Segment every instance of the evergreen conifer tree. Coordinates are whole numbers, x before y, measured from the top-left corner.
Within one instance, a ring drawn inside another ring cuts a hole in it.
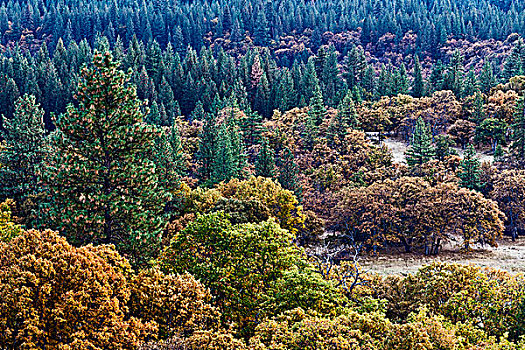
[[[229,118],[219,125],[214,152],[215,156],[212,161],[210,174],[209,185],[217,184],[224,181],[226,182],[233,178],[242,178],[244,174],[245,161],[244,148],[239,129],[231,118]]]
[[[479,190],[481,187],[480,179],[481,173],[480,164],[479,160],[475,157],[476,151],[471,143],[467,148],[465,152],[464,157],[460,163],[460,172],[457,174],[460,179],[460,186],[473,190]]]
[[[278,107],[281,111],[287,111],[296,106],[295,102],[296,94],[294,85],[294,81],[292,75],[288,69],[285,69],[281,82],[279,86],[279,97],[276,103]]]
[[[458,49],[456,50],[453,55],[450,63],[447,69],[444,82],[444,88],[450,90],[458,97],[462,97],[464,88],[464,73],[463,56]]]
[[[223,28],[226,31],[230,31],[232,24],[232,17],[230,9],[228,5],[226,5],[224,9],[222,18]]]
[[[500,145],[502,144],[498,144],[496,147],[496,148],[493,155],[494,157],[494,162],[503,162],[505,157],[505,154],[502,146]]]
[[[310,46],[314,52],[318,51],[322,43],[321,31],[320,30],[318,26],[316,26],[312,32],[312,34],[310,38]]]
[[[261,148],[257,159],[256,166],[256,176],[259,176],[273,178],[275,175],[275,167],[274,154],[273,150],[269,146],[268,141],[265,137],[262,141]]]
[[[279,165],[279,175],[278,180],[282,187],[289,190],[294,192],[298,196],[300,196],[300,186],[297,178],[298,170],[297,164],[295,163],[294,156],[293,152],[286,146],[281,152],[278,165]]]
[[[327,97],[327,104],[331,106],[335,106],[339,101],[338,97],[340,84],[339,83],[339,70],[337,64],[337,54],[334,46],[331,45],[325,60],[324,60],[322,69],[321,78],[321,83],[323,95]]]
[[[7,7],[6,9],[5,3],[2,3],[1,7],[0,5],[0,39],[9,28],[9,20],[7,12]]]
[[[412,89],[412,96],[418,98],[424,96],[424,83],[422,73],[422,68],[418,56],[415,57],[414,70],[414,79]]]
[[[351,91],[352,92],[352,96],[353,102],[354,100],[356,104],[360,104],[363,102],[362,93],[362,88],[358,87],[359,86],[354,86]]]
[[[241,29],[241,26],[237,18],[235,21],[233,25],[230,37],[231,40],[234,45],[238,45],[244,38],[244,34]]]
[[[315,61],[313,57],[310,57],[307,64],[300,77],[301,81],[298,87],[301,92],[302,97],[298,99],[300,100],[304,98],[305,103],[300,104],[301,107],[307,105],[310,101],[313,96],[313,94],[316,85],[319,85],[319,82],[315,68]],[[311,89],[313,85],[314,89]]]
[[[162,126],[169,126],[173,125],[174,119],[178,116],[179,108],[174,97],[173,91],[171,87],[164,76],[162,76],[161,81],[159,87],[159,95],[158,93],[159,100],[165,107],[166,114],[167,120],[163,122]]]
[[[34,200],[40,191],[39,184],[39,173],[42,163],[48,151],[48,147],[45,133],[43,116],[44,112],[36,102],[35,97],[31,95],[24,95],[15,102],[13,118],[5,120],[5,130],[0,131],[0,135],[5,142],[4,147],[0,149],[0,203],[9,198],[14,200],[18,208],[17,216],[24,218],[27,225],[33,215],[32,210],[35,209]]]
[[[0,110],[4,112],[4,117],[9,118],[13,117],[14,107],[14,103],[20,95],[19,89],[14,79],[11,78],[7,79],[1,79],[4,81],[0,81]],[[3,126],[2,121],[0,118],[0,130]]]
[[[374,92],[376,88],[376,78],[374,70],[372,66],[368,65],[365,70],[364,73],[363,78],[361,82],[361,86],[365,93],[365,96],[369,99],[373,97]]]
[[[479,79],[479,85],[481,92],[487,94],[490,90],[495,84],[495,80],[492,65],[490,61],[486,60],[481,71]]]
[[[430,76],[428,80],[428,87],[426,90],[428,94],[432,94],[433,92],[442,90],[444,85],[444,75],[445,67],[440,59],[434,65]]]
[[[158,181],[154,163],[143,155],[151,152],[157,132],[155,127],[143,123],[143,105],[137,98],[135,88],[129,84],[129,76],[118,69],[118,63],[114,61],[110,53],[95,53],[92,67],[83,69],[77,95],[78,107],[69,104],[67,112],[57,121],[57,130],[53,137],[54,156],[47,161],[44,171],[44,179],[47,186],[49,201],[42,209],[48,224],[67,236],[74,244],[99,243],[112,244],[136,266],[143,265],[158,252],[164,221],[163,209],[170,196]]]
[[[367,65],[365,55],[363,50],[354,46],[348,55],[345,59],[345,69],[346,73],[344,75],[349,88],[351,88],[359,84],[364,76],[366,70],[371,67]]]
[[[172,125],[172,126],[160,128],[159,136],[155,140],[154,148],[151,153],[153,162],[155,163],[158,180],[161,187],[171,192],[172,193],[179,187],[181,178],[185,175],[185,160],[178,128],[176,124]]]
[[[319,126],[322,123],[326,116],[326,110],[323,99],[323,95],[319,85],[318,81],[315,81],[314,87],[314,91],[313,95],[311,99],[308,113],[309,117],[313,122],[315,126]]]
[[[257,87],[255,92],[254,103],[254,108],[262,115],[267,118],[271,117],[272,108],[270,101],[270,86],[266,74],[263,74],[261,79]]]
[[[462,89],[462,95],[463,97],[467,97],[475,94],[479,89],[477,79],[475,75],[474,70],[471,69],[465,79],[463,91]]]
[[[261,7],[258,11],[254,31],[254,44],[261,46],[266,46],[269,41],[269,31],[268,22],[265,15],[264,11]]]
[[[245,178],[246,175],[245,170],[247,159],[243,137],[241,129],[238,124],[233,118],[233,108],[231,108],[232,114],[227,121],[228,121],[229,136],[233,151],[233,158],[234,168],[233,177],[241,179]]]
[[[390,96],[391,94],[391,87],[392,78],[391,74],[387,69],[384,64],[383,65],[382,63],[380,72],[376,89],[376,96],[374,96],[378,99],[383,96]]]
[[[198,176],[201,183],[205,183],[210,179],[212,170],[212,165],[216,155],[215,153],[217,148],[218,130],[216,114],[212,112],[213,113],[205,113],[204,116],[205,117],[203,127],[199,137],[199,147],[196,155],[196,159],[199,164],[198,172]]]
[[[358,119],[354,101],[353,102],[351,91],[348,91],[344,98],[340,103],[338,107],[337,113],[330,124],[327,131],[327,135],[330,141],[334,141],[336,136],[340,141],[344,139],[347,134],[347,129],[350,127],[356,130],[359,126],[359,121]]]
[[[196,105],[193,111],[191,112],[190,117],[190,121],[195,121],[193,120],[201,121],[205,121],[206,117],[206,113],[204,110],[203,103],[199,100],[196,104]]]
[[[243,121],[243,131],[245,143],[248,147],[257,143],[261,133],[262,129],[262,116],[255,111],[248,110],[246,113],[246,117]]]
[[[154,125],[161,126],[162,124],[162,116],[161,118],[159,107],[157,102],[153,101],[150,108],[148,113],[144,119],[145,122],[149,124]]]
[[[434,149],[432,145],[432,138],[430,132],[427,127],[422,117],[419,117],[416,123],[414,132],[413,132],[411,141],[410,146],[406,152],[406,159],[407,163],[410,167],[421,165],[433,158],[435,153]]]
[[[457,153],[450,147],[454,145],[454,141],[451,139],[449,135],[438,135],[436,138],[435,155],[437,160],[443,161],[449,156]]]
[[[522,167],[525,165],[525,96],[520,96],[516,104],[516,108],[515,113],[514,122],[512,126],[512,142],[510,146],[512,154],[516,160],[519,166]]]
[[[318,135],[319,129],[315,122],[313,114],[309,113],[306,116],[304,123],[304,128],[302,131],[301,136],[303,141],[303,145],[308,149],[311,150],[314,148]]]
[[[481,92],[477,91],[474,97],[473,106],[473,110],[472,121],[476,123],[478,125],[485,119],[484,106],[484,101],[483,96]]]
[[[394,80],[393,81],[395,90],[395,94],[406,94],[408,93],[409,85],[407,73],[406,68],[404,64],[401,65],[401,66],[396,72],[394,76]]]
[[[525,45],[522,39],[519,39],[508,57],[505,62],[503,70],[503,77],[507,80],[515,76],[522,75],[524,74],[524,66],[523,57],[525,50]]]

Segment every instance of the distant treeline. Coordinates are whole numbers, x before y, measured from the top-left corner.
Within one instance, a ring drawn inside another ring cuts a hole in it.
[[[386,33],[395,34],[398,42],[402,40],[404,34],[411,30],[418,35],[417,48],[435,53],[450,35],[457,37],[475,37],[479,39],[504,39],[513,32],[525,34],[525,3],[518,0],[344,0],[339,1],[323,0],[314,1],[292,0],[271,1],[247,0],[178,1],[174,0],[132,1],[43,0],[15,1],[9,0],[0,6],[0,34],[3,45],[10,41],[16,41],[29,32],[37,39],[49,39],[53,48],[61,37],[65,41],[86,39],[93,45],[98,35],[105,34],[112,45],[119,35],[125,43],[130,43],[134,35],[145,43],[156,39],[163,48],[170,42],[179,54],[183,54],[189,45],[198,50],[215,39],[225,37],[234,43],[240,43],[248,36],[258,45],[267,46],[284,35],[303,32],[308,29],[313,31],[310,47],[317,50],[321,42],[323,33],[329,31],[334,33],[362,29],[361,41],[364,45],[374,42]]]

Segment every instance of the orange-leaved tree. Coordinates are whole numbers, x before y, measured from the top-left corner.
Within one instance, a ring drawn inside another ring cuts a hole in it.
[[[131,296],[126,277],[131,271],[130,264],[109,246],[86,246],[79,248],[73,247],[54,231],[25,231],[7,243],[0,243],[0,349],[134,349],[146,332],[152,331],[154,327],[128,315],[127,304]]]
[[[162,273],[159,269],[154,268],[141,271],[130,279],[131,296],[129,304],[130,314],[144,321],[155,322],[158,327],[157,338],[165,338],[177,335],[184,336],[189,336],[198,331],[217,329],[219,317],[219,312],[210,305],[212,297],[208,289],[203,286],[197,279],[187,273],[180,275]]]
[[[421,178],[413,177],[402,177],[394,181],[390,180],[375,183],[368,187],[343,189],[339,195],[340,200],[332,212],[331,224],[343,233],[343,237],[355,241],[362,241],[372,249],[385,244],[402,244],[407,252],[419,246],[424,249],[425,254],[438,254],[440,246],[454,235],[461,236],[464,249],[469,250],[472,243],[480,242],[494,246],[498,237],[502,235],[504,215],[493,200],[485,198],[481,193],[461,188],[452,183],[444,183],[433,186]]]

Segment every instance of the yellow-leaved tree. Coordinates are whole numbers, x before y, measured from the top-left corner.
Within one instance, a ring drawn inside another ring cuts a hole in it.
[[[14,204],[12,200],[7,200],[0,204],[0,242],[6,242],[10,240],[21,233],[21,226],[12,222],[12,215],[11,208]]]

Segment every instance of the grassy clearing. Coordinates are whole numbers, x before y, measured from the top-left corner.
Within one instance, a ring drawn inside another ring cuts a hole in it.
[[[394,139],[385,139],[382,143],[389,148],[392,153],[394,162],[401,163],[406,163],[405,152],[407,148],[407,144],[403,141],[398,140]],[[476,151],[476,157],[482,162],[488,162],[493,163],[493,156],[479,151]],[[454,148],[462,158],[463,156],[464,150],[460,148],[455,147]]]
[[[435,261],[450,263],[471,264],[483,267],[490,267],[508,271],[525,273],[525,238],[512,242],[510,238],[504,237],[498,242],[499,246],[495,248],[478,246],[470,253],[459,252],[457,247],[446,246],[439,256],[435,256],[427,257],[420,254],[410,253],[394,250],[387,253],[383,253],[377,257],[363,257],[360,263],[365,271],[383,274],[404,274],[417,271],[422,266],[427,265]]]

